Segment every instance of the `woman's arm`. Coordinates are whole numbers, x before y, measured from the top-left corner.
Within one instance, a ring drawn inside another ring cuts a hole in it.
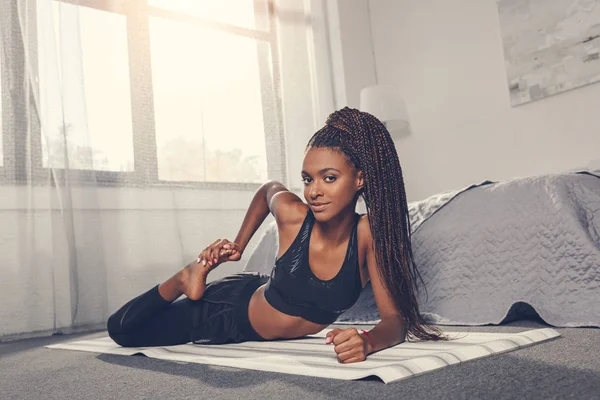
[[[380,322],[370,331],[368,332],[368,336],[361,332],[359,336],[363,337],[367,347],[366,355],[404,342],[406,337],[406,328],[401,318],[382,318]]]
[[[234,241],[235,243],[239,244],[242,254],[250,240],[272,210],[273,206],[271,203],[274,195],[279,192],[288,190],[284,185],[276,181],[269,181],[262,185],[255,194],[253,199],[250,204],[240,229]]]
[[[405,342],[407,331],[403,318],[396,307],[379,274],[373,244],[373,240],[368,222],[366,219],[361,226],[359,222],[359,238],[363,240],[368,271],[381,320],[367,335],[361,333],[355,328],[342,329],[336,328],[328,332],[326,336],[326,344],[333,343],[335,351],[339,362],[344,363],[359,362],[365,360],[368,354]]]
[[[402,318],[394,303],[393,299],[387,291],[379,273],[374,250],[373,240],[368,222],[367,220],[365,234],[367,240],[366,253],[366,261],[374,296],[380,316],[381,320],[372,330],[368,332],[367,348],[369,353],[375,352],[398,344],[404,342],[406,338],[407,330]],[[366,336],[362,333],[361,336]]]

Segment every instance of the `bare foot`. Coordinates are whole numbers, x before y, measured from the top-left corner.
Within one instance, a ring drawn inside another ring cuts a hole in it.
[[[202,265],[194,261],[181,270],[179,274],[180,276],[179,284],[181,292],[187,296],[191,300],[199,300],[202,296],[206,287],[206,281],[209,269]]]

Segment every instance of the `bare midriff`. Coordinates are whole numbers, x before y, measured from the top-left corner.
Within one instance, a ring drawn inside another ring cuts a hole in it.
[[[329,324],[322,325],[307,320],[301,317],[287,315],[272,307],[267,301],[264,295],[264,289],[266,284],[261,286],[255,291],[250,300],[248,308],[248,316],[250,323],[256,332],[262,337],[269,340],[280,338],[294,338],[317,333],[326,328]]]

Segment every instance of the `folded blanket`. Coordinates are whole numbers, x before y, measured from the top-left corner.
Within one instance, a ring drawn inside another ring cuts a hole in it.
[[[600,177],[590,174],[576,174],[570,173],[523,178],[475,188],[457,196],[420,226],[412,237],[413,251],[429,296],[422,291],[421,310],[431,322],[442,324],[499,324],[515,304],[530,304],[544,321],[555,326],[600,326]]]

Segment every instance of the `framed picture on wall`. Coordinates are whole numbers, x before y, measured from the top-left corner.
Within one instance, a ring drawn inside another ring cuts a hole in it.
[[[499,0],[497,3],[511,105],[516,106],[600,81],[600,0]]]

